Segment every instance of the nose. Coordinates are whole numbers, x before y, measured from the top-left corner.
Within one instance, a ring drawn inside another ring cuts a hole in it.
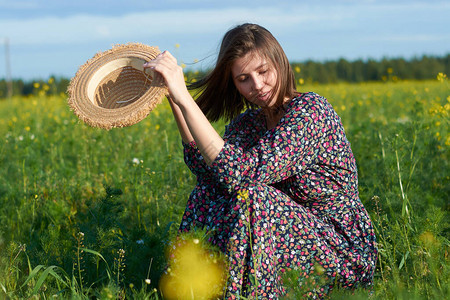
[[[253,88],[256,92],[257,91],[261,90],[264,85],[264,83],[262,79],[258,77],[255,77],[253,80]]]

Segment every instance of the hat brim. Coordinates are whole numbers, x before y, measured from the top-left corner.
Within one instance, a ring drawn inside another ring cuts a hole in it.
[[[124,45],[116,45],[111,49],[97,54],[78,69],[76,75],[71,79],[68,89],[69,98],[67,103],[80,120],[93,127],[97,127],[109,130],[115,127],[123,127],[133,125],[145,118],[155,106],[159,104],[168,92],[163,79],[160,75],[150,73],[143,69],[143,64],[155,58],[160,52],[158,48],[140,44],[133,43]]]

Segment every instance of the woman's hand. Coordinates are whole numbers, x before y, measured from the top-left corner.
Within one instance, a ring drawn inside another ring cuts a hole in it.
[[[169,91],[171,97],[174,103],[178,105],[183,104],[184,100],[185,101],[193,100],[191,96],[187,89],[184,78],[184,74],[182,68],[177,64],[177,60],[167,51],[163,51],[165,52],[160,53],[156,58],[148,62],[143,65],[144,69],[149,68],[155,71],[161,75],[164,79]]]
[[[169,52],[164,51],[154,59],[144,64],[144,68],[151,68],[163,77],[169,90],[171,100],[169,100],[183,140],[188,143],[194,139],[197,146],[204,158],[204,159],[209,166],[218,155],[224,144],[224,141],[211,125],[206,117],[195,102],[187,89],[182,68],[178,65],[176,60]]]

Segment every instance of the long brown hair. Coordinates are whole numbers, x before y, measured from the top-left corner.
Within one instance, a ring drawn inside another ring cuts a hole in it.
[[[278,98],[275,103],[275,107],[280,107],[286,97],[293,97],[295,93],[295,80],[293,72],[288,60],[281,46],[271,33],[260,25],[246,23],[235,27],[228,31],[223,37],[216,65],[212,71],[202,79],[188,86],[189,89],[197,89],[197,103],[209,120],[216,121],[224,117],[227,121],[232,119],[242,112],[244,108],[255,108],[256,106],[244,98],[238,91],[233,82],[231,71],[231,67],[236,59],[243,57],[247,54],[254,51],[269,61],[272,67],[277,73],[277,80],[276,89],[279,91]]]

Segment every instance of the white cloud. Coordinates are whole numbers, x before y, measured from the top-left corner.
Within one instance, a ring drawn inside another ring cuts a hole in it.
[[[0,18],[0,47],[2,38],[8,37],[10,41],[13,69],[15,76],[46,76],[53,73],[73,74],[75,68],[97,52],[105,50],[113,44],[131,42],[141,42],[171,50],[176,43],[182,44],[176,55],[187,63],[200,59],[214,57],[222,36],[230,27],[243,22],[252,22],[261,24],[272,32],[284,48],[290,59],[294,60],[335,58],[344,56],[350,58],[379,57],[383,55],[419,55],[423,53],[444,53],[450,50],[448,29],[449,25],[450,3],[439,1],[389,1],[385,0],[367,1],[360,0],[311,2],[281,0],[277,3],[261,2],[265,4],[252,7],[247,2],[227,8],[212,5],[208,8],[200,8],[199,4],[189,6],[188,10],[171,8],[148,11],[110,15],[81,14],[58,14],[53,10],[46,15],[34,13],[34,18],[20,16],[14,19],[14,15]],[[34,5],[37,1],[18,1],[16,5]],[[7,10],[2,10],[8,2],[0,0],[0,13],[7,14]],[[3,60],[0,60],[0,79],[1,73]],[[253,6],[256,1],[250,1]]]
[[[302,14],[300,9],[288,11],[273,7],[265,7],[258,9],[230,9],[220,10],[166,11],[134,13],[121,16],[76,15],[65,18],[55,17],[47,17],[24,20],[0,20],[0,36],[8,36],[13,43],[20,45],[39,45],[61,43],[71,44],[86,43],[103,39],[130,39],[150,37],[178,35],[198,35],[218,32],[222,33],[235,24],[247,21],[262,23],[275,28],[286,28],[300,23],[316,21],[320,19],[337,19],[338,15],[331,16],[321,15]],[[298,13],[296,17],[292,17],[293,13]]]
[[[176,42],[177,36],[192,36],[195,40],[203,34],[216,33],[219,38],[227,29],[236,24],[249,21],[261,24],[276,34],[303,32],[331,32],[350,28],[354,31],[363,31],[365,26],[370,27],[379,26],[380,30],[389,25],[385,23],[375,25],[376,20],[385,21],[387,15],[398,16],[389,20],[393,25],[401,20],[408,25],[413,20],[408,20],[408,14],[428,13],[425,17],[429,17],[432,12],[448,10],[450,5],[442,5],[438,7],[434,2],[425,3],[377,4],[373,1],[346,5],[337,3],[324,6],[313,4],[294,4],[290,6],[264,6],[260,8],[240,8],[150,11],[126,14],[119,16],[77,15],[65,17],[45,17],[30,19],[6,19],[0,20],[0,37],[9,37],[12,43],[17,45],[76,44],[105,40],[111,41],[145,39],[165,36],[172,39]],[[36,3],[18,1],[23,5]]]

